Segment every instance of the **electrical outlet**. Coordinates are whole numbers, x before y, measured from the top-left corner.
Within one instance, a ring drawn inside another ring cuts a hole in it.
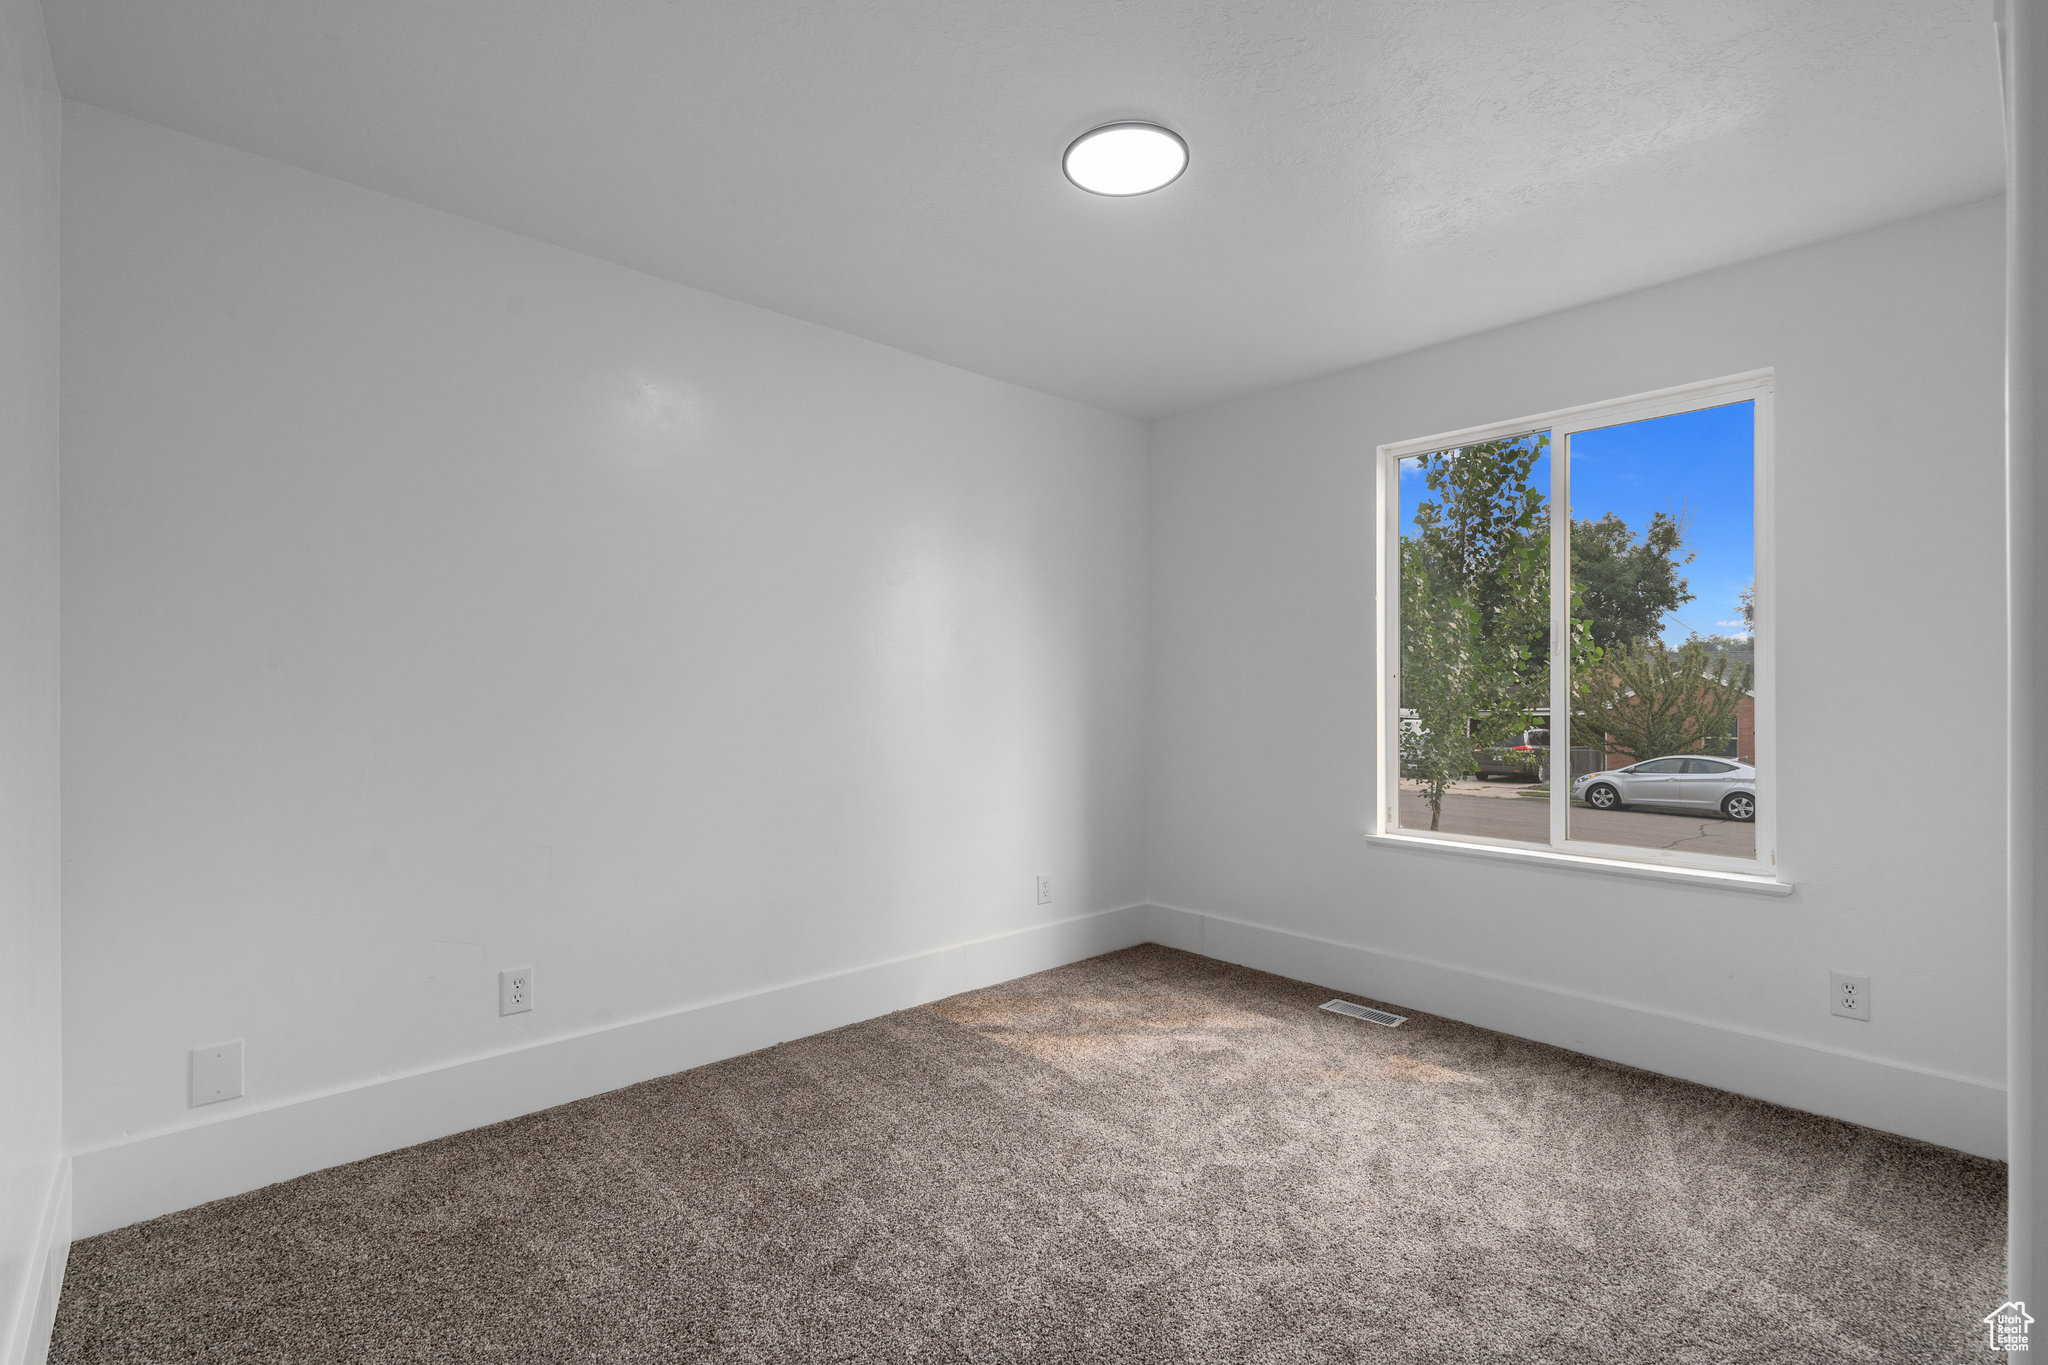
[[[242,1039],[226,1043],[193,1049],[190,1054],[190,1104],[195,1107],[241,1097],[244,1092]]]
[[[1871,1020],[1871,982],[1868,976],[1839,973],[1831,973],[1831,1013],[1837,1016],[1867,1021]]]
[[[1051,903],[1053,899],[1052,886],[1052,881],[1049,874],[1041,874],[1036,879],[1036,895],[1037,903],[1042,905]]]
[[[534,969],[529,966],[502,970],[500,974],[499,1004],[501,1016],[530,1011],[533,1007]]]

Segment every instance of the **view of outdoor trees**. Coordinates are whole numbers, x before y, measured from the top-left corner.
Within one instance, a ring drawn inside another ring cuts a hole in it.
[[[1401,537],[1401,744],[1403,769],[1419,784],[1433,830],[1441,830],[1444,800],[1452,783],[1475,776],[1482,750],[1502,747],[1537,724],[1536,709],[1547,707],[1547,661],[1549,657],[1549,533],[1545,492],[1533,473],[1547,462],[1547,432],[1465,447],[1401,462],[1403,493],[1417,475],[1428,493],[1404,519],[1413,529]]]
[[[1717,752],[1735,736],[1740,706],[1753,674],[1753,664],[1735,665],[1726,653],[1716,657],[1705,640],[1691,639],[1672,649],[1653,639],[1614,645],[1594,660],[1574,693],[1574,746],[1599,750],[1633,760],[1696,752]]]
[[[1400,826],[1548,843],[1548,785],[1653,760],[1698,755],[1709,763],[1667,763],[1668,782],[1648,773],[1612,803],[1574,801],[1569,827],[1572,840],[1754,856],[1753,827],[1711,804],[1731,773],[1754,761],[1753,418],[1746,402],[1571,435],[1569,726],[1551,727],[1550,432],[1539,432],[1417,456],[1400,461]]]

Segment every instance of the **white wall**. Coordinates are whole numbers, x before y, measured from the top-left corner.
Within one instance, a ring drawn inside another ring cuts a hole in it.
[[[323,1096],[322,1127],[371,1122],[333,1097],[386,1089],[388,1118],[412,1073],[1143,901],[1145,434],[1141,425],[75,103],[64,111],[66,1127],[77,1161],[81,1232],[226,1190],[177,1184],[178,1145],[154,1139]],[[187,1049],[245,1038],[249,1097],[196,1111],[187,1105]],[[505,1116],[567,1095],[514,1077],[461,1121]],[[497,971],[535,965],[538,1009],[499,1018]],[[633,1064],[655,1075],[701,1057],[658,1048]],[[352,1152],[425,1135],[400,1125]],[[1037,872],[1054,877],[1054,902],[1035,903]],[[302,1168],[352,1153],[302,1151]]]
[[[1153,428],[1153,696],[1149,841],[1152,900],[1200,913],[1181,934],[1270,966],[1355,963],[1359,983],[1411,991],[1406,1003],[1983,1152],[2003,1146],[2002,216],[1993,200],[1711,273],[1166,421]],[[1784,900],[1367,845],[1374,790],[1373,458],[1375,445],[1767,366],[1777,367],[1782,871],[1799,889]],[[1828,1014],[1829,970],[1870,974],[1874,1019],[1866,1024]]]
[[[61,1151],[58,691],[58,315],[59,103],[39,6],[34,0],[0,0],[0,1363],[39,1357],[47,1333],[46,1262],[54,1244],[61,1251],[65,1203]]]
[[[2008,670],[2006,783],[2008,932],[2008,1186],[2007,1295],[2016,1302],[2043,1301],[2048,1218],[2048,1041],[2041,1038],[2037,1022],[2048,1016],[2048,869],[2048,804],[2043,803],[2036,747],[2047,732],[2038,717],[2048,693],[2048,557],[2041,548],[2048,531],[2048,481],[2040,470],[2048,451],[2048,232],[2048,11],[2031,0],[1999,0],[1993,11],[1999,38],[2007,135],[2007,344],[2006,357]]]

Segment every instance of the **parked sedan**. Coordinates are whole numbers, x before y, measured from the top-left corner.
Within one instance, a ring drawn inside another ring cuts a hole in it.
[[[1599,810],[1614,810],[1637,805],[1717,811],[1733,821],[1753,821],[1756,810],[1755,768],[1732,760],[1689,755],[1653,758],[1624,768],[1587,774],[1573,781],[1572,796]]]

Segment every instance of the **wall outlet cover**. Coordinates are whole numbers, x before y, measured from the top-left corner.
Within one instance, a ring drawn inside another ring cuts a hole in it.
[[[530,1011],[533,1007],[534,968],[527,966],[507,969],[500,972],[499,1006],[501,1016]]]
[[[1871,1020],[1871,984],[1869,976],[1839,973],[1830,974],[1831,1013],[1837,1016],[1867,1021]]]
[[[1051,903],[1053,898],[1051,878],[1049,874],[1040,874],[1036,880],[1036,895],[1037,903],[1042,905]]]
[[[243,1058],[244,1046],[242,1039],[193,1049],[190,1054],[190,1104],[195,1107],[241,1097],[244,1092]]]

